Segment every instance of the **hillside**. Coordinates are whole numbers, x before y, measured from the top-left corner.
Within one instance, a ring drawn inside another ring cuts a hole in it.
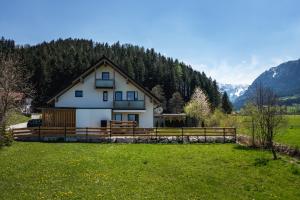
[[[0,53],[18,55],[23,59],[25,67],[31,73],[31,81],[36,91],[36,95],[33,102],[37,106],[43,106],[46,101],[67,85],[76,77],[87,68],[96,62],[103,55],[107,56],[117,64],[133,78],[149,89],[152,89],[155,85],[159,84],[163,87],[166,99],[169,100],[174,92],[179,91],[186,102],[190,99],[195,87],[199,86],[206,92],[213,107],[219,106],[220,98],[217,83],[213,80],[205,75],[205,73],[193,70],[191,66],[172,58],[164,56],[152,49],[147,49],[129,44],[121,44],[118,42],[111,45],[104,43],[98,43],[91,40],[79,39],[60,39],[35,45],[15,45],[15,41],[2,38],[0,41]]]
[[[280,98],[282,104],[300,103],[300,96],[299,98],[300,90],[300,60],[290,61],[281,64],[276,67],[273,67],[266,71],[256,78],[252,84],[250,85],[248,89],[242,96],[238,97],[234,104],[236,108],[239,108],[251,97],[255,90],[255,86],[260,83],[265,87],[272,88]]]

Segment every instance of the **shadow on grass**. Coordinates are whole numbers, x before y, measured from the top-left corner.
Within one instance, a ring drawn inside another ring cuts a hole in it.
[[[251,151],[252,150],[256,150],[258,149],[254,148],[242,145],[237,145],[233,147],[234,149],[239,150]]]

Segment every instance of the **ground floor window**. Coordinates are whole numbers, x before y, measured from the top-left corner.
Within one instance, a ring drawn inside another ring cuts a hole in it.
[[[137,114],[128,114],[128,121],[136,121],[137,124],[139,124],[139,115]]]
[[[117,113],[115,114],[114,115],[114,120],[118,121],[122,121],[122,114],[121,113]]]

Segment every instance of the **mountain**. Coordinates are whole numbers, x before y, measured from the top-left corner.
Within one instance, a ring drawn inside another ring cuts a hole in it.
[[[24,70],[28,71],[31,76],[29,80],[33,86],[36,93],[33,104],[39,107],[45,106],[45,102],[72,82],[73,79],[78,76],[89,67],[95,64],[104,55],[120,66],[128,75],[150,90],[157,85],[161,85],[164,91],[164,95],[167,101],[170,99],[175,92],[179,92],[183,98],[185,102],[189,100],[195,88],[200,87],[208,96],[210,103],[214,108],[218,106],[220,102],[220,94],[218,90],[217,82],[209,77],[203,72],[196,71],[191,66],[172,58],[164,56],[153,49],[145,49],[144,47],[128,44],[121,44],[117,42],[113,44],[95,42],[95,41],[83,39],[60,39],[33,45],[16,45],[13,40],[8,40],[2,37],[0,40],[0,54],[9,54],[13,57],[16,56],[22,60],[24,65]],[[171,106],[167,105],[170,111]]]
[[[300,103],[300,59],[299,60],[289,61],[281,64],[276,67],[273,67],[268,70],[264,72],[254,80],[254,81],[249,87],[245,93],[236,99],[234,103],[235,108],[239,109],[243,106],[246,101],[254,94],[256,85],[261,84],[266,87],[273,89],[276,94],[280,97],[281,103],[286,105],[294,103]]]
[[[250,85],[242,84],[236,84],[238,85],[232,84],[225,84],[219,83],[218,85],[221,93],[226,92],[228,95],[231,102],[234,103],[237,98],[245,93],[245,92],[249,86]]]

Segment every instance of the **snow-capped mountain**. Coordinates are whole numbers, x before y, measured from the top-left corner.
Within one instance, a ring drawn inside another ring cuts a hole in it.
[[[297,60],[289,61],[281,64],[276,67],[273,67],[267,70],[257,77],[244,94],[238,97],[234,103],[235,108],[237,109],[241,108],[248,99],[255,93],[255,89],[256,85],[261,84],[266,88],[270,88],[276,93],[278,97],[288,99],[290,100],[282,103],[300,103],[300,98],[297,97],[300,96],[300,59]]]
[[[238,97],[244,94],[244,93],[247,89],[249,85],[243,84],[239,84],[235,85],[231,84],[225,84],[219,83],[219,88],[222,93],[226,91],[228,95],[231,102],[234,102],[236,99]]]

